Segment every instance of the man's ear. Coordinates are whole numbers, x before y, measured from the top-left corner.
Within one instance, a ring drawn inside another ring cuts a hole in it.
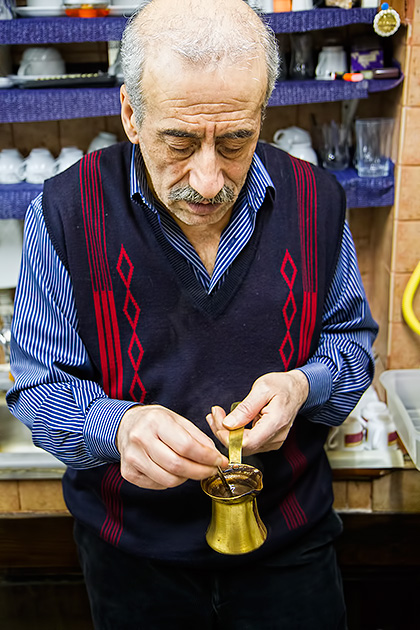
[[[120,89],[121,117],[123,127],[128,138],[133,144],[138,144],[139,140],[137,128],[134,113],[129,100],[125,85],[123,84]]]

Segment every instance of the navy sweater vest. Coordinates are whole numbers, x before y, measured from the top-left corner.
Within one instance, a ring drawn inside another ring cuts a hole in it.
[[[333,177],[266,144],[257,147],[276,188],[275,197],[268,193],[257,215],[256,228],[251,240],[233,263],[225,282],[212,296],[206,294],[183,257],[166,240],[153,213],[140,202],[130,199],[129,176],[131,144],[125,143],[85,156],[80,162],[44,185],[44,214],[50,237],[72,280],[81,336],[95,372],[89,376],[100,383],[109,397],[147,403],[158,402],[194,422],[203,431],[210,434],[205,417],[215,403],[229,410],[231,403],[245,397],[255,379],[267,372],[289,370],[304,364],[318,347],[324,300],[334,273],[340,245],[345,206],[343,193]],[[201,490],[199,482],[189,481],[177,488],[160,491],[141,490],[122,479],[117,461],[88,470],[67,470],[64,481],[65,497],[72,514],[115,546],[140,555],[192,563],[211,564],[236,562],[209,550],[204,538],[211,514],[211,503]],[[281,450],[259,455],[251,459],[264,473],[264,488],[258,500],[260,513],[269,531],[268,541],[254,555],[265,555],[297,539],[310,529],[329,511],[333,501],[329,466],[322,447],[329,427],[309,421],[303,415],[298,418]]]

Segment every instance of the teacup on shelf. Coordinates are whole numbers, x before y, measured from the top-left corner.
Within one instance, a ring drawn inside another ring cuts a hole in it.
[[[56,174],[57,168],[56,162],[53,156],[47,148],[34,148],[21,166],[21,171],[28,183],[41,184],[47,179]]]
[[[23,157],[15,147],[10,149],[3,149],[0,153],[0,184],[17,184],[24,180],[24,174],[22,171],[21,167],[24,161]]]

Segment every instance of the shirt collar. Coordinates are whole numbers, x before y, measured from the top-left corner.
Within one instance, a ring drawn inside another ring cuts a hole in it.
[[[245,195],[249,208],[256,213],[262,205],[267,192],[270,188],[274,194],[274,185],[269,174],[258,155],[254,153],[249,171],[248,172],[245,184],[240,196]],[[162,207],[153,195],[147,182],[146,173],[143,159],[138,145],[133,145],[130,172],[130,191],[132,199],[136,201],[141,201],[154,212],[158,212]]]

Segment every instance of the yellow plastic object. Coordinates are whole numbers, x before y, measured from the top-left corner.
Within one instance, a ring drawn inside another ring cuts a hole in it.
[[[416,267],[408,282],[403,295],[402,304],[402,310],[404,318],[408,326],[416,333],[420,336],[420,323],[415,314],[413,308],[413,300],[418,287],[420,283],[420,261]]]

